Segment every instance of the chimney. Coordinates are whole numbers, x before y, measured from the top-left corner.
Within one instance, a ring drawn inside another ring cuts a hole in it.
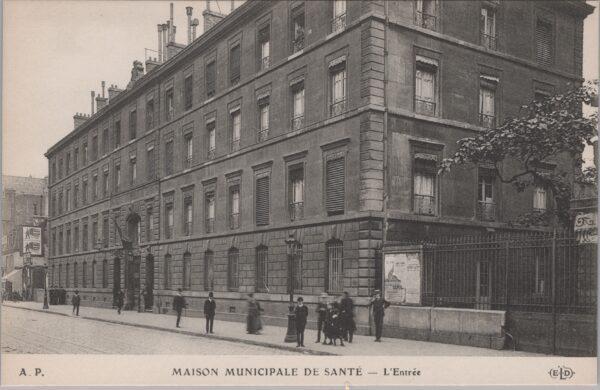
[[[162,25],[162,44],[163,58],[163,62],[165,62],[168,60],[166,48],[167,42],[167,33],[168,27],[167,23],[163,24]]]
[[[169,42],[174,42],[175,40],[175,33],[174,18],[174,7],[172,1],[170,4],[170,17],[169,22],[170,20],[169,27],[170,25],[169,34]]]
[[[192,22],[192,40],[195,40],[196,38],[196,31],[197,27],[199,24],[199,20],[196,18],[194,18]]]
[[[163,61],[163,52],[162,47],[163,49],[162,40],[162,26],[161,24],[157,24],[158,36],[158,61],[161,62]]]
[[[231,0],[230,7],[231,5],[231,12],[233,12],[235,8],[234,0]]]
[[[101,85],[102,95],[101,93],[102,98],[105,98],[105,81],[101,81]]]
[[[192,13],[193,9],[191,6],[187,6],[186,9],[187,20],[188,22],[187,28],[188,46],[192,41]]]
[[[204,24],[204,32],[208,31],[209,30],[215,25],[223,19],[226,15],[213,11],[210,10],[210,2],[207,2],[207,9],[203,11],[202,16],[203,14]]]
[[[109,101],[113,99],[115,97],[121,92],[124,90],[118,88],[116,85],[112,84],[111,84],[108,89]]]
[[[146,71],[147,74],[160,65],[160,62],[156,59],[158,58],[150,58],[145,61]]]
[[[99,96],[98,95],[95,99],[96,101],[96,108],[98,112],[102,109],[108,105],[108,98]]]
[[[168,58],[172,58],[182,50],[185,48],[185,45],[176,43],[177,42],[171,42],[167,44],[167,50]]]
[[[91,115],[94,115],[94,103],[95,95],[95,91],[91,91]]]
[[[74,128],[77,128],[89,119],[89,115],[88,115],[81,113],[77,113],[73,116],[74,124]]]

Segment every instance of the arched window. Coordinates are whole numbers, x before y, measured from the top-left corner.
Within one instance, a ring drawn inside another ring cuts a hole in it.
[[[171,256],[170,254],[166,254],[164,258],[163,274],[164,278],[164,289],[167,290],[171,288],[172,271],[171,268],[172,263],[171,260]]]
[[[239,260],[239,250],[236,248],[231,248],[228,253],[228,289],[236,291],[239,287],[239,270],[238,266]]]
[[[70,264],[67,263],[66,265],[65,280],[65,287],[68,288],[70,287]]]
[[[92,263],[91,274],[91,287],[94,288],[96,287],[96,265],[97,263],[95,259]]]
[[[343,291],[344,286],[343,258],[343,241],[334,239],[327,242],[326,247],[327,262],[326,271],[326,290],[330,293],[339,293]]]
[[[303,249],[302,244],[297,242],[292,245],[292,259],[294,270],[294,290],[301,290],[303,287]]]
[[[105,259],[103,260],[102,269],[102,286],[103,288],[107,288],[108,286],[108,263],[107,259]]]
[[[73,287],[76,288],[78,287],[77,263],[76,261],[73,265]]]
[[[82,287],[85,288],[87,287],[87,263],[84,261],[82,265]]]
[[[190,290],[191,288],[191,284],[192,280],[191,275],[191,254],[187,251],[183,256],[183,275],[182,273],[183,279],[183,290]]]
[[[212,291],[214,288],[214,253],[210,250],[206,250],[204,256],[204,291]]]
[[[268,282],[268,246],[261,245],[256,248],[256,285],[257,291],[269,291]]]

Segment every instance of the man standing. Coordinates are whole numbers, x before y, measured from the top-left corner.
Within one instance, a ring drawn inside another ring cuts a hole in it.
[[[320,343],[321,334],[322,330],[324,335],[325,340],[325,336],[324,325],[327,318],[327,293],[322,293],[319,298],[319,302],[318,302],[316,310],[317,314],[317,324],[318,330],[316,343]]]
[[[376,334],[375,333],[376,338],[375,341],[379,343],[382,333],[382,329],[385,309],[390,306],[390,303],[381,297],[381,290],[374,290],[374,297],[371,299],[370,306],[372,306],[374,322],[375,322]]]
[[[303,305],[303,298],[299,297],[297,300],[297,305],[295,309],[295,316],[297,336],[297,347],[304,347],[304,333],[308,315],[308,308]]]
[[[206,333],[213,333],[213,327],[214,319],[216,308],[216,303],[213,297],[213,293],[212,291],[208,293],[208,298],[204,304],[204,314],[206,318]]]
[[[124,294],[122,290],[120,288],[117,293],[116,300],[118,314],[120,315],[124,304]]]
[[[354,309],[353,300],[349,296],[349,292],[344,292],[340,304],[341,308],[341,318],[343,329],[343,337],[345,341],[352,343],[354,330],[355,330],[354,313]]]
[[[182,290],[180,287],[178,290],[178,295],[175,296],[173,302],[173,308],[177,313],[176,327],[180,328],[179,327],[180,321],[183,308],[187,306],[186,305],[185,299],[182,294]]]
[[[79,314],[79,310],[81,297],[79,295],[79,291],[77,290],[75,290],[75,294],[72,298],[73,312],[77,317]]]

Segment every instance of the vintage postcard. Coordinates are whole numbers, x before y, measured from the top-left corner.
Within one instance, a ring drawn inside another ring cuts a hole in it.
[[[348,389],[363,386],[519,385],[593,385],[597,383],[597,217],[598,1],[423,0],[235,1],[226,0],[124,1],[5,0],[3,4],[2,57],[2,224],[0,372],[2,386],[322,386]]]

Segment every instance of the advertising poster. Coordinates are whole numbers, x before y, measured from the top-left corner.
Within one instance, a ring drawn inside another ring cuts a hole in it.
[[[31,256],[42,256],[42,244],[41,246],[42,235],[41,228],[37,227],[25,226],[23,228],[23,253],[30,253]]]
[[[409,304],[417,305],[421,304],[421,254],[418,252],[403,252],[399,253],[391,253],[385,254],[384,275],[384,285],[385,299],[394,304]]]

